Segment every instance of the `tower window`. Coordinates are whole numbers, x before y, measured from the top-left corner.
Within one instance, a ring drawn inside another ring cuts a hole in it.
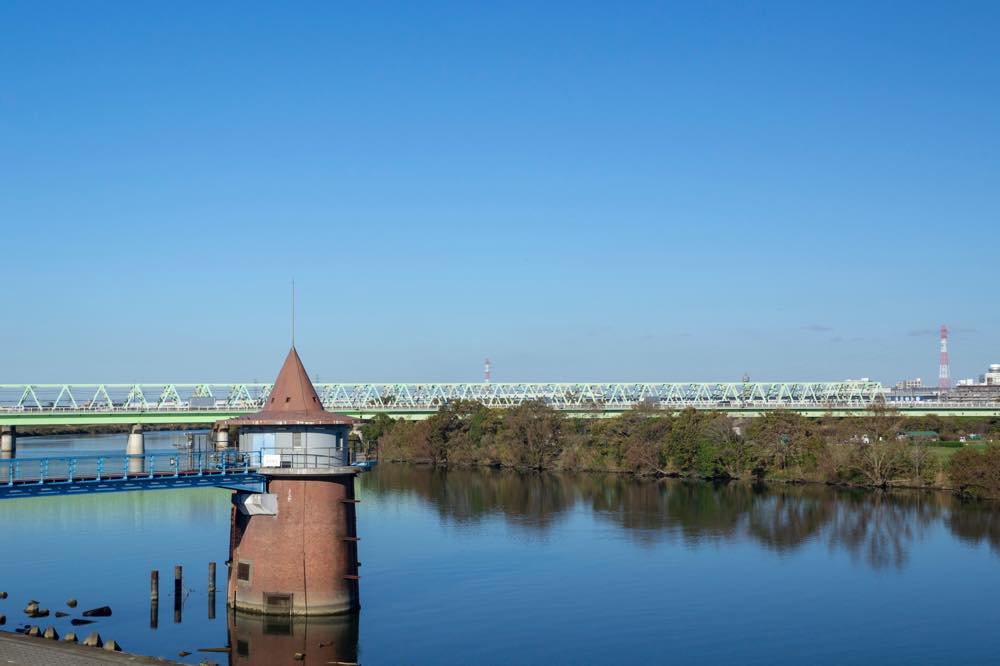
[[[250,570],[251,566],[250,563],[244,562],[239,562],[237,566],[237,579],[240,581],[245,581],[249,582],[250,578]]]
[[[291,613],[293,595],[289,594],[284,594],[264,593],[264,604],[267,612],[276,614],[281,613]]]

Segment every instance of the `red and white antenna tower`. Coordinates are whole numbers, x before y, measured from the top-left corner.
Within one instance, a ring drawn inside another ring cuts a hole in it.
[[[950,374],[948,350],[948,330],[946,325],[942,324],[940,328],[940,351],[939,374],[939,388],[945,390],[950,389]]]
[[[489,384],[491,380],[491,363],[489,358],[486,358],[484,364],[484,383]]]

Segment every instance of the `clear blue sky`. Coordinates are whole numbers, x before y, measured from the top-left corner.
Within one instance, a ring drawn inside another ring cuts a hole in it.
[[[288,348],[288,282],[294,274],[299,290],[298,346],[310,371],[324,380],[477,380],[486,354],[494,360],[496,380],[652,379],[662,380],[803,379],[936,377],[937,325],[952,325],[953,376],[969,376],[1000,360],[1000,37],[1000,5],[994,2],[926,3],[640,3],[290,3],[6,2],[0,4],[0,205],[3,289],[0,335],[0,382],[271,379]]]

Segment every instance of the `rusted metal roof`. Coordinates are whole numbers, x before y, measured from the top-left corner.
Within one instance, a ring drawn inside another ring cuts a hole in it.
[[[263,410],[256,413],[229,419],[221,423],[228,425],[353,425],[357,420],[345,414],[326,412],[294,346],[290,350],[277,377]]]

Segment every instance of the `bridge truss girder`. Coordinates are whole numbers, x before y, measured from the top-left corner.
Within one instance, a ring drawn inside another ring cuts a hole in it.
[[[320,383],[315,386],[326,409],[333,411],[370,412],[428,412],[460,400],[475,401],[496,408],[511,408],[533,399],[557,409],[577,412],[627,409],[640,405],[674,410],[692,407],[699,409],[769,408],[816,409],[864,409],[884,398],[884,389],[878,382],[845,381],[837,382],[654,382],[478,383]],[[76,413],[202,411],[253,412],[263,407],[273,385],[261,383],[157,383],[147,384],[0,384],[0,412],[72,412]]]

